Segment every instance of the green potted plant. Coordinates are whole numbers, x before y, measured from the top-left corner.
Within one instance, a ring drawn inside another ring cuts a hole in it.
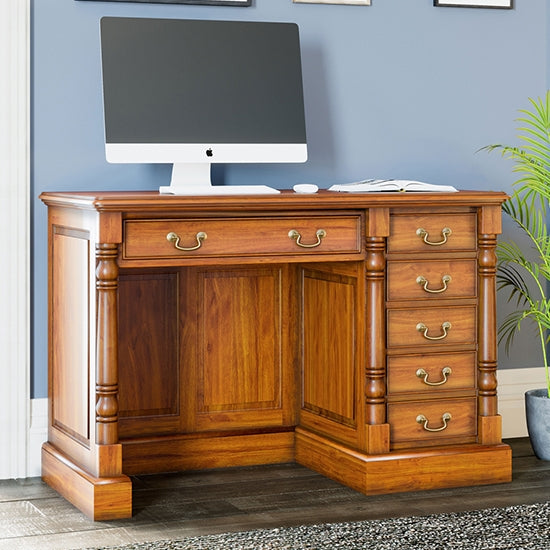
[[[485,147],[489,151],[500,150],[503,156],[514,161],[513,171],[519,174],[519,178],[514,184],[514,191],[509,200],[504,203],[503,210],[513,221],[528,243],[521,246],[511,240],[499,242],[497,249],[498,260],[497,269],[497,291],[506,293],[508,301],[514,304],[515,309],[505,317],[499,328],[499,341],[504,341],[507,353],[524,322],[532,322],[536,330],[537,338],[540,344],[546,376],[546,388],[529,390],[525,395],[527,425],[533,450],[538,458],[550,460],[550,377],[547,345],[550,340],[550,298],[548,286],[550,282],[550,238],[547,225],[550,196],[550,89],[544,98],[530,99],[531,109],[520,111],[521,115],[518,119],[521,144],[517,147],[496,144]]]

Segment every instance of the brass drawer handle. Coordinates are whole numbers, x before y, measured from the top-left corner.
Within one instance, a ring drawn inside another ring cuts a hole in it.
[[[322,240],[326,235],[326,231],[323,229],[318,229],[316,232],[317,242],[310,244],[306,244],[301,242],[301,234],[297,230],[291,229],[288,234],[288,237],[295,240],[297,245],[304,248],[312,248],[316,247],[320,245]]]
[[[416,330],[422,333],[423,337],[429,340],[441,340],[447,337],[449,331],[452,327],[451,322],[443,322],[441,326],[443,333],[439,336],[429,336],[428,333],[429,328],[423,323],[418,323],[416,326]]]
[[[447,290],[448,286],[452,279],[450,275],[444,275],[441,280],[443,286],[438,289],[432,289],[428,288],[429,282],[426,278],[422,276],[418,276],[415,282],[422,286],[424,291],[434,294],[441,293]]]
[[[415,372],[416,376],[423,379],[422,382],[429,386],[439,386],[444,384],[447,382],[448,378],[452,373],[452,369],[447,366],[441,370],[442,376],[442,380],[436,382],[432,382],[428,381],[429,374],[422,368],[420,368]]]
[[[448,422],[451,421],[452,417],[450,413],[447,412],[442,415],[441,420],[442,418],[443,425],[437,428],[432,428],[428,427],[429,421],[425,416],[421,414],[416,417],[416,422],[423,425],[423,429],[429,432],[439,432],[445,430],[448,426]]]
[[[415,233],[421,238],[422,238],[424,243],[433,246],[440,246],[446,243],[448,238],[452,233],[451,229],[445,226],[441,231],[442,240],[437,242],[433,242],[428,240],[429,234],[424,228],[418,228]]]
[[[199,249],[202,245],[203,240],[207,239],[207,235],[204,231],[200,231],[195,236],[197,243],[195,246],[189,247],[183,247],[179,245],[180,240],[180,236],[173,232],[171,232],[166,235],[166,239],[174,244],[175,248],[181,251],[191,251]]]

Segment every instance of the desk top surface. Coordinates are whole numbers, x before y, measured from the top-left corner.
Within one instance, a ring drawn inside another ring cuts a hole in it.
[[[202,196],[180,196],[160,194],[156,191],[87,191],[65,192],[43,192],[39,197],[46,205],[95,210],[99,212],[112,211],[127,212],[161,210],[193,211],[202,210],[238,210],[261,211],[268,209],[272,211],[295,210],[354,209],[399,207],[481,206],[500,205],[509,197],[503,191],[461,191],[448,193],[432,192],[388,192],[350,193],[322,190],[314,194],[299,194],[289,190],[284,190],[279,194],[270,195]]]

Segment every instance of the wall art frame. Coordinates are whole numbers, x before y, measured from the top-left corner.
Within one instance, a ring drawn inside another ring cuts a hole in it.
[[[503,9],[514,9],[514,0],[434,0],[434,6],[439,7],[461,7],[480,8]]]
[[[180,4],[209,5],[221,6],[222,5],[246,7],[252,5],[252,0],[100,0],[99,1],[110,2],[121,2],[144,3]],[[80,1],[98,1],[98,0],[77,0]]]
[[[366,6],[371,5],[371,0],[293,0],[293,3],[321,4],[346,5],[361,5]]]

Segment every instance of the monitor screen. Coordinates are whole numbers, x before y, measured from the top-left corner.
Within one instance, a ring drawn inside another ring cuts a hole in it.
[[[172,188],[164,191],[194,194],[193,186],[209,186],[210,163],[305,162],[307,154],[300,48],[298,26],[291,23],[219,21],[105,17],[101,21],[101,39],[106,155],[108,162],[174,163]]]

